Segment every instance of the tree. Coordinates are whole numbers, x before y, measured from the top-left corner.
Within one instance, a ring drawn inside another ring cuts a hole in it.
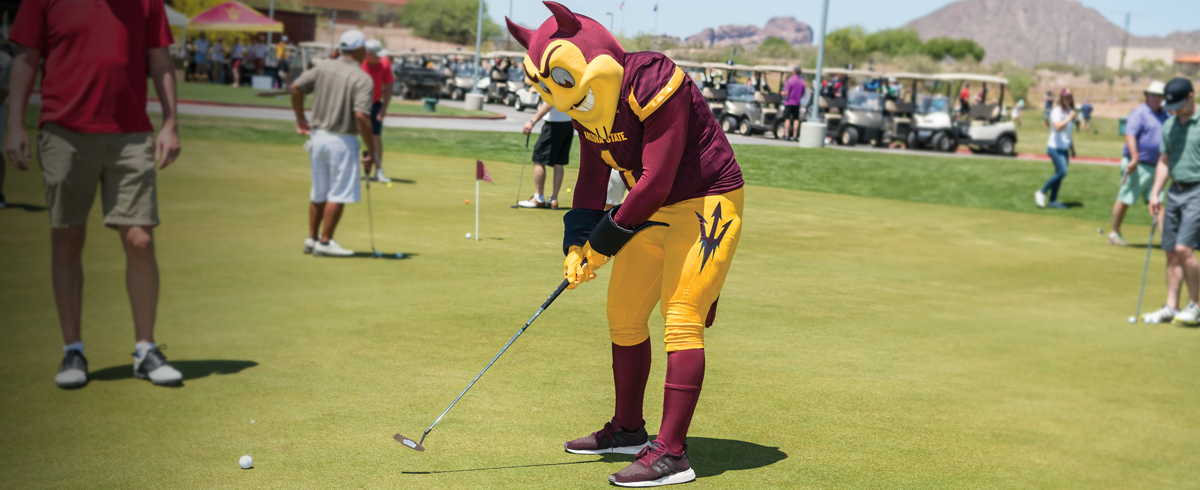
[[[858,60],[864,58],[868,53],[865,40],[866,36],[865,30],[860,26],[855,25],[838,29],[829,33],[825,39],[827,55],[835,59]]]
[[[955,43],[953,39],[945,37],[932,38],[925,42],[924,47],[924,53],[936,61],[941,61],[950,56],[950,54],[954,47]]]
[[[413,28],[414,35],[436,41],[442,41],[460,44],[473,44],[476,38],[477,17],[479,6],[478,0],[414,0],[406,5],[400,17],[402,25]],[[484,7],[483,38],[489,38],[500,35],[500,28],[487,15],[486,3]]]
[[[881,52],[891,57],[922,53],[923,43],[917,31],[910,28],[884,29],[864,37],[865,51],[869,53]]]
[[[789,59],[795,57],[796,53],[795,49],[786,41],[778,37],[770,36],[759,45],[756,50],[756,56],[763,58],[782,59]]]
[[[985,55],[985,50],[971,39],[957,39],[950,48],[950,56],[956,60],[963,60],[969,57],[974,58],[976,62],[981,62]]]

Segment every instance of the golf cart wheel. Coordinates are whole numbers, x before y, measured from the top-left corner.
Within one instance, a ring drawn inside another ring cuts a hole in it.
[[[512,104],[515,110],[519,112],[523,112],[525,108],[521,102],[520,98],[518,97],[514,99],[516,101]]]
[[[460,88],[455,88],[452,93],[452,100],[463,100],[465,94],[463,90]]]
[[[919,139],[916,131],[910,131],[906,139],[906,145],[907,149],[918,149],[921,147]]]
[[[774,138],[782,140],[787,138],[787,126],[783,123],[777,123],[774,127],[773,134]]]
[[[1002,136],[996,146],[996,150],[998,154],[1006,156],[1011,156],[1015,155],[1015,140],[1010,136]]]
[[[943,132],[942,132],[935,135],[932,143],[934,149],[941,152],[952,153],[957,150],[957,142],[955,142],[951,136]]]
[[[722,130],[726,133],[732,133],[737,127],[737,120],[731,116],[726,117],[722,118],[721,125]]]
[[[512,93],[508,93],[505,97],[504,105],[514,105],[517,99],[516,95]]]
[[[743,119],[739,122],[738,129],[738,133],[744,136],[750,136],[754,134],[752,129],[747,119]]]
[[[858,139],[859,137],[857,129],[853,127],[848,127],[843,130],[839,136],[839,142],[844,146],[853,146],[858,143]]]

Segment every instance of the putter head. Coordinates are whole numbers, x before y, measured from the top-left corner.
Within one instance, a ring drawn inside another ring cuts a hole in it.
[[[408,447],[419,452],[424,452],[425,448],[420,444],[416,441],[408,438],[398,433],[393,436],[395,440],[403,445]]]

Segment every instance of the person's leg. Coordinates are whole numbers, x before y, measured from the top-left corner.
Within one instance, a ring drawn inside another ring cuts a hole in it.
[[[330,202],[325,204],[324,215],[323,217],[324,227],[320,236],[320,242],[326,243],[332,240],[338,224],[343,213],[344,208],[344,204]]]
[[[81,316],[83,283],[82,254],[86,238],[86,225],[52,228],[51,233],[52,248],[51,265],[52,284],[64,346],[81,341]]]
[[[384,177],[384,171],[382,166],[383,154],[383,150],[381,134],[374,134],[372,137],[376,152],[375,157],[376,165],[375,176],[381,181]]]
[[[1200,263],[1197,259],[1193,248],[1180,244],[1176,244],[1176,261],[1179,263],[1184,282],[1186,282],[1190,302],[1196,304],[1200,304]]]
[[[1114,203],[1112,211],[1111,232],[1120,235],[1120,231],[1122,222],[1129,206],[1118,199]]]
[[[136,338],[136,342],[154,342],[154,330],[159,294],[160,283],[153,236],[153,226],[119,226],[118,230],[126,256],[126,286],[132,309]]]
[[[545,165],[535,162],[533,171],[536,196],[545,196],[544,191],[544,187],[546,175]]]
[[[651,360],[648,320],[661,295],[663,276],[663,256],[662,241],[665,235],[664,227],[654,227],[636,235],[611,262],[611,275],[608,290],[607,314],[613,353],[613,369],[616,398],[613,420],[626,431],[637,430],[645,425],[643,410],[644,394],[650,370]]]
[[[315,240],[320,239],[320,227],[324,217],[326,202],[310,202],[309,217],[309,231],[308,238]]]
[[[1119,187],[1118,194],[1113,206],[1110,237],[1114,234],[1119,238],[1123,221],[1129,207],[1135,203],[1138,195],[1148,195],[1148,191],[1142,188],[1142,174],[1140,166],[1126,176],[1127,166],[1131,164],[1128,157],[1122,159],[1121,171],[1123,183]]]
[[[551,198],[552,201],[557,201],[560,189],[561,188],[565,173],[565,165],[554,165],[554,179],[553,194]]]
[[[1055,173],[1046,182],[1040,191],[1049,195],[1049,201],[1056,202],[1058,186],[1066,174],[1066,161],[1061,151],[1054,148],[1049,148],[1047,153],[1051,160],[1055,170]]]

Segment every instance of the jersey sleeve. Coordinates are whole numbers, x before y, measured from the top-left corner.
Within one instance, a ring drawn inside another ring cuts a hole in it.
[[[312,69],[305,70],[292,84],[302,92],[308,94],[313,92],[317,78],[317,74],[320,70],[319,66]]]
[[[168,46],[173,43],[173,36],[170,30],[165,11],[165,3],[156,1],[149,1],[144,38],[145,49],[154,49]]]
[[[657,56],[638,66],[632,68],[637,70],[637,76],[632,80],[631,89],[626,101],[633,112],[639,119],[644,122],[668,102],[679,91],[687,77],[674,63],[664,56]]]
[[[359,72],[355,78],[355,82],[353,86],[353,111],[370,115],[373,100],[374,90],[374,82],[371,77],[364,72]]]
[[[392,84],[395,82],[395,78],[391,63],[385,59],[382,63],[384,67],[384,71],[383,78],[384,84],[383,91],[390,93]]]
[[[585,140],[582,128],[576,127],[580,142],[580,166],[574,193],[572,209],[604,210],[607,198],[607,189],[611,168],[603,160],[596,146]],[[543,128],[543,132],[549,129]]]
[[[644,120],[642,175],[629,194],[614,218],[615,223],[626,229],[634,229],[647,220],[659,209],[671,190],[685,147],[691,109],[689,97],[671,97]]]
[[[9,38],[11,42],[34,49],[44,53],[47,31],[46,5],[44,0],[27,0],[22,2],[13,23]]]

